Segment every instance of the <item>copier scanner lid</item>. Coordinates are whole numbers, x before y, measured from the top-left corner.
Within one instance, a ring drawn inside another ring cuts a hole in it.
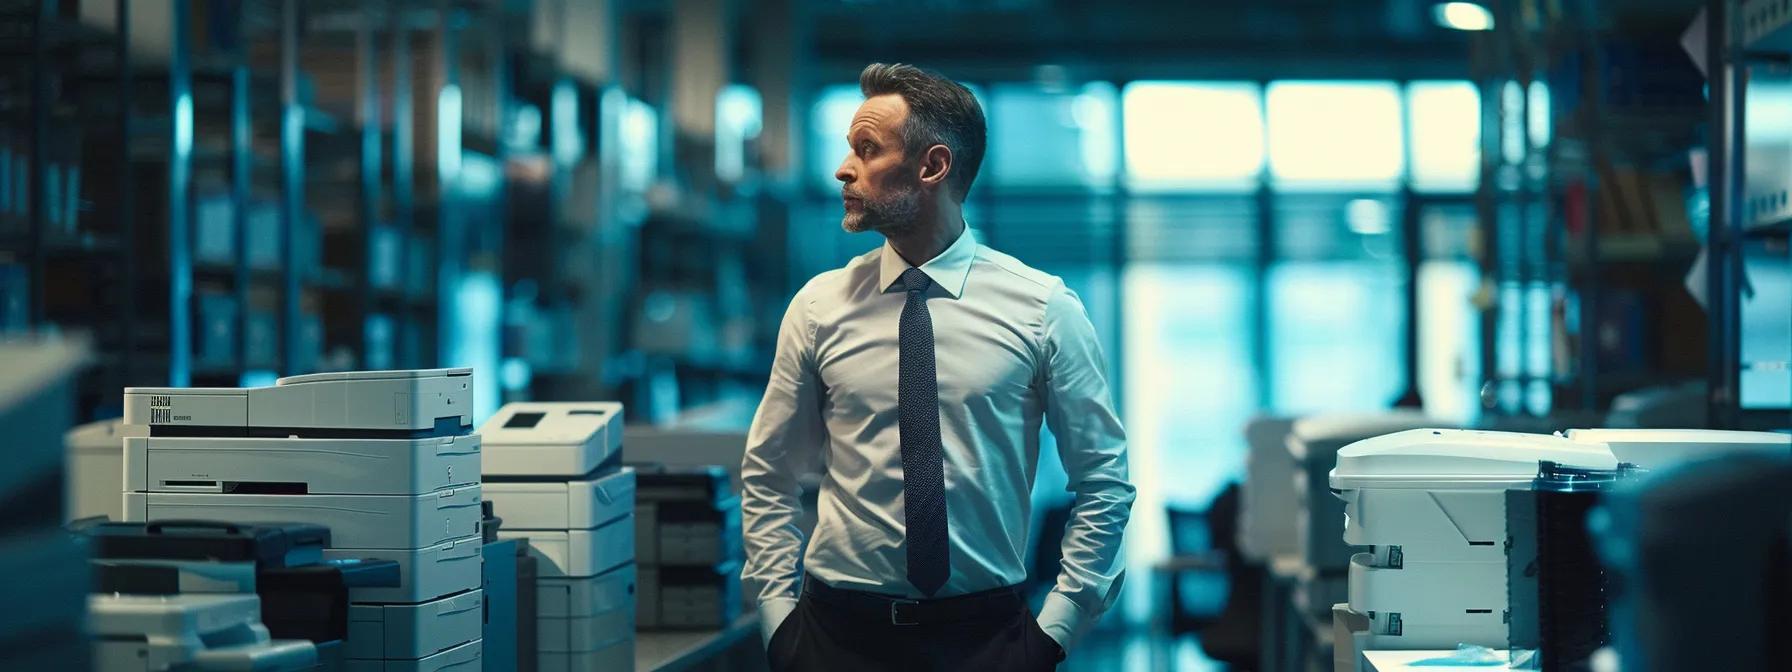
[[[472,369],[467,366],[458,368],[360,371],[328,372],[306,374],[283,377],[276,380],[276,385],[290,385],[310,383],[365,380],[410,379],[461,376],[472,376]]]
[[[577,446],[589,443],[621,443],[620,431],[605,432],[619,427],[623,412],[622,404],[614,402],[513,402],[506,405],[479,430],[486,446]]]
[[[1743,453],[1779,455],[1792,455],[1792,435],[1768,432],[1696,429],[1570,429],[1564,435],[1571,440],[1606,444],[1619,461],[1631,463],[1646,469],[1659,469],[1682,461],[1717,455]]]
[[[1321,415],[1302,418],[1294,421],[1286,440],[1286,448],[1296,460],[1325,459],[1342,446],[1365,438],[1414,429],[1438,426],[1442,422],[1419,411],[1404,409],[1397,409],[1385,412],[1371,413]]]
[[[1567,467],[1595,470],[1615,470],[1618,462],[1606,445],[1594,442],[1576,441],[1557,436],[1472,430],[1418,429],[1380,436],[1353,443],[1339,451],[1337,465],[1330,475],[1333,489],[1382,488],[1504,488],[1527,483],[1536,477],[1541,461],[1551,461]]]

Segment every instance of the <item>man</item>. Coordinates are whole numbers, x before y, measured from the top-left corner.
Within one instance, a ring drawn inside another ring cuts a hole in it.
[[[864,100],[846,132],[851,151],[839,167],[846,231],[876,231],[886,239],[883,247],[811,280],[792,300],[782,323],[770,380],[750,432],[742,469],[747,584],[757,592],[768,654],[773,670],[1050,670],[1119,593],[1123,568],[1118,556],[1135,489],[1127,481],[1124,432],[1111,407],[1102,354],[1084,307],[1063,282],[976,242],[967,232],[961,209],[984,154],[985,124],[980,104],[964,86],[908,65],[872,64],[860,74]],[[1052,430],[1076,500],[1062,546],[1063,568],[1036,621],[1013,586],[1026,578],[1030,493],[1036,471],[1042,418]],[[825,468],[813,536],[803,557],[798,476]]]

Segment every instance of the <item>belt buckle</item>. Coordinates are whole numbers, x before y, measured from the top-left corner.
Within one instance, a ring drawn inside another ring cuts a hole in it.
[[[921,624],[916,620],[904,620],[900,615],[899,609],[904,605],[917,605],[920,603],[914,600],[896,599],[892,599],[890,603],[890,614],[891,624],[895,626],[913,626]]]

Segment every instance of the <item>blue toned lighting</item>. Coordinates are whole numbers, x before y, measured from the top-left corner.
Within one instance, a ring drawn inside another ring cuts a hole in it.
[[[1527,93],[1517,81],[1507,81],[1501,89],[1502,145],[1502,157],[1507,164],[1516,164],[1523,161],[1526,143],[1526,128],[1524,114]]]
[[[445,177],[451,177],[460,169],[462,122],[462,97],[460,88],[455,84],[449,84],[444,86],[438,95],[437,153],[441,175]]]
[[[818,186],[827,192],[838,189],[838,183],[834,178],[835,171],[847,154],[848,146],[845,137],[852,118],[863,99],[857,84],[829,86],[821,90],[810,111],[810,169]]]
[[[651,104],[628,97],[621,122],[621,182],[624,189],[632,193],[643,193],[651,186],[658,173],[658,116]]]
[[[1379,235],[1386,234],[1391,230],[1390,217],[1387,205],[1380,199],[1354,199],[1347,203],[1345,211],[1346,224],[1349,230],[1360,235]]]
[[[194,122],[193,117],[193,103],[191,94],[184,92],[176,99],[173,120],[174,143],[177,147],[188,148],[192,147]]]
[[[1531,81],[1528,92],[1530,113],[1528,133],[1533,147],[1542,148],[1548,146],[1552,133],[1552,122],[1550,102],[1550,94],[1548,84],[1542,81]]]
[[[1434,19],[1438,25],[1449,29],[1467,31],[1491,31],[1494,27],[1494,19],[1490,11],[1482,5],[1471,2],[1447,2],[1436,5],[1433,9]]]
[[[727,182],[736,182],[744,178],[746,167],[746,144],[758,136],[762,128],[762,100],[756,89],[748,85],[732,84],[722,88],[718,93],[716,103],[716,146],[715,167],[718,177]]]
[[[475,369],[475,424],[481,423],[497,409],[502,399],[499,390],[500,352],[502,288],[498,277],[490,271],[470,271],[461,277],[453,292],[455,305],[452,315],[455,336],[447,345],[446,360],[449,366],[466,366]]]
[[[1117,93],[1110,83],[1091,83],[1073,90],[1046,90],[1033,83],[997,85],[991,92],[989,153],[987,173],[998,187],[1072,187],[1103,188],[1111,185],[1117,165]]]
[[[527,389],[532,379],[532,369],[526,360],[516,357],[504,358],[500,370],[501,386],[507,391],[518,391]]]
[[[268,370],[249,370],[243,372],[239,379],[239,387],[264,387],[274,385],[279,377],[276,372]]]
[[[562,165],[573,165],[583,155],[584,139],[578,123],[579,106],[578,91],[571,81],[563,80],[556,83],[552,93],[550,113],[550,122],[552,126],[552,139],[553,155],[556,162]]]

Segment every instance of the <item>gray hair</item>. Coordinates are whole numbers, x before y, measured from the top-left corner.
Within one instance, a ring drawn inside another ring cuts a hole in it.
[[[872,63],[860,74],[860,88],[864,97],[892,94],[900,95],[909,107],[909,117],[900,132],[906,152],[918,155],[936,143],[951,149],[954,165],[947,181],[959,202],[964,201],[984,158],[986,143],[986,123],[981,105],[967,87],[936,73],[905,64]]]

